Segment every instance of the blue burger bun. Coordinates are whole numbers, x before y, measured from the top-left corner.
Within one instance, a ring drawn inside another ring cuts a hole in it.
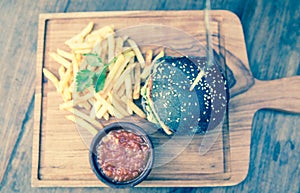
[[[195,57],[183,56],[181,57],[164,57],[156,61],[153,67],[153,71],[146,81],[141,93],[143,97],[142,103],[145,111],[146,111],[148,120],[157,124],[169,135],[176,133],[181,134],[185,134],[204,133],[209,130],[213,129],[222,122],[227,108],[229,97],[229,91],[225,77],[220,66],[214,62],[210,68],[206,69],[207,66],[207,61],[205,57]],[[189,89],[202,69],[205,69],[205,74],[191,92]]]

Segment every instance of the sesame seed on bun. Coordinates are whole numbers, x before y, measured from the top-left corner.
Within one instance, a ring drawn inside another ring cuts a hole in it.
[[[204,133],[208,130],[212,129],[222,122],[227,107],[229,95],[227,83],[222,71],[218,64],[214,63],[213,66],[206,70],[205,74],[191,92],[189,89],[200,71],[205,67],[207,62],[205,57],[191,57],[187,56],[177,57],[169,57],[167,56],[160,59],[154,64],[153,73],[148,77],[142,90],[143,102],[143,107],[147,114],[148,120],[160,125],[165,132],[165,133],[169,135],[175,132],[184,134],[199,133]]]

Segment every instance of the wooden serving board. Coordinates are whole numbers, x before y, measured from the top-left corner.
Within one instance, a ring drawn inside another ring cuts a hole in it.
[[[178,137],[175,142],[155,130],[149,122],[136,117],[131,117],[121,120],[137,123],[144,127],[151,137],[155,146],[160,147],[156,149],[156,166],[145,181],[137,186],[144,187],[188,187],[211,186],[226,186],[238,184],[247,176],[249,163],[251,129],[252,119],[256,111],[262,108],[272,108],[300,113],[300,95],[299,91],[300,77],[293,77],[270,81],[259,81],[253,78],[249,67],[241,24],[236,15],[227,11],[211,11],[214,48],[220,63],[227,68],[227,78],[231,86],[230,91],[231,96],[228,110],[222,132],[210,150],[205,155],[200,155],[198,151],[204,135],[195,135],[186,148],[171,160],[171,152],[180,150],[184,137]],[[37,62],[35,104],[32,169],[32,186],[41,187],[57,186],[64,187],[101,187],[105,185],[98,180],[90,168],[88,157],[89,151],[89,141],[92,137],[88,133],[69,122],[63,117],[69,113],[58,110],[59,104],[63,102],[52,84],[43,79],[42,67],[46,67],[52,71],[57,71],[58,65],[48,55],[48,51],[54,51],[58,48],[66,48],[63,42],[76,34],[90,21],[94,21],[97,27],[113,24],[117,30],[132,26],[148,24],[154,24],[163,25],[181,30],[205,44],[205,39],[203,19],[203,11],[130,11],[126,12],[69,13],[65,14],[40,14]],[[171,149],[164,148],[163,144],[168,142],[172,143]],[[157,163],[167,162],[162,166]]]

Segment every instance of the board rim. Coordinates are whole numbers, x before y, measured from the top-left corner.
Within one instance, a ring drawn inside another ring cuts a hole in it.
[[[35,100],[34,121],[33,143],[32,160],[32,174],[31,179],[33,187],[53,187],[57,186],[64,187],[83,187],[81,186],[90,187],[104,187],[99,182],[95,181],[78,180],[74,181],[69,181],[66,185],[64,180],[43,180],[39,178],[38,170],[39,168],[39,151],[41,139],[40,136],[42,127],[41,129],[42,106],[42,91],[43,87],[42,74],[42,69],[44,61],[45,39],[46,32],[45,30],[47,21],[51,19],[67,19],[71,18],[76,19],[83,18],[104,17],[109,17],[113,16],[117,17],[124,14],[126,15],[135,14],[143,14],[150,16],[153,12],[161,14],[167,13],[167,16],[174,17],[174,13],[175,14],[179,12],[189,14],[201,13],[203,11],[183,11],[120,11],[98,12],[85,12],[61,13],[52,13],[40,14],[39,18],[37,55],[36,84]],[[178,184],[176,180],[161,181],[157,181],[153,180],[146,185],[142,183],[137,187],[188,187],[221,186],[226,186],[235,185],[243,181],[244,178],[239,179],[238,181],[234,181],[230,180],[230,176],[228,176],[228,180],[201,180],[200,184],[198,180],[185,181],[185,184]],[[218,12],[217,17],[221,19],[226,16],[227,17],[231,17],[231,19],[236,20],[240,23],[238,17],[233,13],[229,11],[221,10],[222,11],[212,11],[213,14]],[[248,165],[247,168],[247,173],[244,172],[244,177],[246,177],[248,172]],[[248,148],[250,149],[250,145]]]

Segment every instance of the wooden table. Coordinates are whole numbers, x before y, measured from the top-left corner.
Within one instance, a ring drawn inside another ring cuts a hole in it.
[[[108,2],[104,0],[82,1],[67,0],[57,1],[53,0],[35,1],[24,0],[16,2],[5,0],[0,2],[1,17],[0,22],[0,46],[1,50],[0,75],[0,128],[0,192],[99,192],[111,192],[111,189],[95,188],[31,188],[30,180],[31,172],[31,155],[33,124],[34,94],[34,87],[36,60],[37,32],[38,13],[86,11],[131,10],[180,10],[203,9],[203,2],[190,0],[184,1],[147,1],[121,0]],[[261,192],[300,192],[300,186],[300,115],[281,112],[266,109],[257,112],[253,121],[249,174],[241,184],[233,187],[174,189],[176,188],[137,188],[129,191],[138,192]],[[239,16],[244,29],[249,62],[253,74],[257,79],[267,80],[296,75],[300,75],[300,28],[299,24],[300,16],[300,2],[280,0],[275,2],[264,0],[245,1],[231,0],[217,0],[212,3],[212,9],[224,9],[231,10]],[[127,192],[130,190],[123,190],[119,192]]]

